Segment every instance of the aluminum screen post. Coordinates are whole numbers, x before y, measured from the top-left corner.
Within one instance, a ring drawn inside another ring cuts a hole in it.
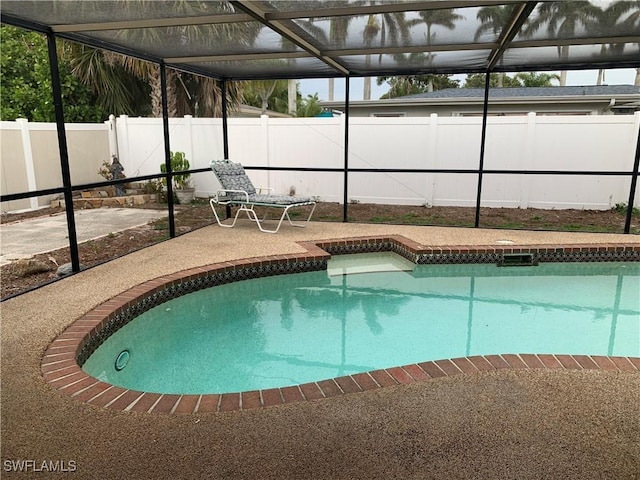
[[[167,198],[168,204],[169,232],[170,238],[174,238],[176,235],[174,211],[173,192],[173,185],[172,187],[173,175],[171,164],[170,137],[169,128],[168,107],[167,88],[166,67],[164,63],[159,63],[160,70],[161,90],[162,111],[163,121],[163,131],[165,155],[165,163],[167,175]]]
[[[80,272],[80,263],[74,214],[72,184],[71,180],[67,141],[66,136],[62,95],[59,73],[59,69],[56,46],[56,36],[52,33],[47,33],[47,41],[50,70],[57,131],[58,144],[60,157],[61,170],[64,192],[65,206],[72,270],[74,272]]]
[[[485,87],[483,107],[482,130],[481,136],[480,155],[478,173],[477,196],[476,203],[474,227],[479,227],[482,186],[484,162],[485,145],[487,124],[488,104],[490,81],[490,72],[486,72],[485,83]]]
[[[345,118],[344,125],[345,123],[344,142],[344,173],[343,196],[343,222],[348,222],[348,182],[349,160],[349,108],[350,86],[350,78],[348,75],[345,79],[345,113],[344,111]]]
[[[228,129],[227,96],[227,82],[223,79],[221,83],[221,93],[222,115],[223,146],[223,155],[225,160],[229,160],[229,150]],[[226,218],[231,218],[231,207],[228,203],[225,207],[225,212]]]
[[[631,178],[631,182],[629,198],[628,202],[625,222],[624,233],[629,234],[630,230],[635,196],[637,185],[637,181],[639,172],[640,162],[640,127],[638,130],[638,138],[636,144],[636,149],[633,170]]]

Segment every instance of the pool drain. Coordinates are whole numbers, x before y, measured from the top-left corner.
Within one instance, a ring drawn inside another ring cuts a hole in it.
[[[115,361],[115,367],[116,371],[120,371],[125,368],[129,360],[130,356],[130,355],[128,350],[123,350],[117,357]]]

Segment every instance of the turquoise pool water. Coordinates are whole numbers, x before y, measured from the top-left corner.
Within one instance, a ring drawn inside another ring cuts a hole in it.
[[[342,256],[325,271],[255,279],[219,286],[180,297],[146,312],[115,333],[91,355],[82,368],[89,374],[115,385],[149,392],[187,394],[225,393],[287,386],[377,369],[444,358],[505,353],[542,353],[640,356],[640,263],[581,263],[544,264],[534,267],[497,267],[493,265],[409,265],[402,259],[387,257],[380,267],[367,267],[367,257]]]

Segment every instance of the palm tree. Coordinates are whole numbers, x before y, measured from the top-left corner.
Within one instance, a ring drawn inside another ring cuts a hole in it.
[[[537,17],[529,22],[522,32],[526,35],[532,35],[540,29],[542,25],[547,25],[547,31],[550,36],[554,38],[570,38],[574,36],[576,28],[580,25],[586,28],[600,17],[602,10],[588,1],[574,1],[572,2],[561,2],[541,3],[537,8]],[[560,58],[564,61],[568,59],[569,53],[569,45],[563,45],[558,47],[558,53]],[[566,71],[561,71],[560,80],[560,86],[566,86]]]
[[[520,82],[522,86],[527,87],[549,87],[553,86],[552,80],[560,80],[560,75],[552,73],[546,73],[530,72],[524,73],[522,72],[517,74],[513,77]]]
[[[370,15],[367,20],[363,33],[364,43],[366,48],[371,48],[374,40],[377,36],[380,29],[379,24],[375,15]],[[363,100],[370,100],[371,94],[371,77],[365,77],[364,80]],[[366,56],[366,65],[369,66],[371,57],[369,53]]]
[[[421,20],[415,19],[408,22],[409,27],[421,23],[425,23],[427,27],[426,38],[427,46],[430,47],[436,35],[431,33],[432,27],[435,25],[439,25],[453,31],[455,27],[455,21],[466,18],[461,15],[454,13],[456,9],[439,9],[437,10],[427,10],[418,12],[418,14],[421,18]],[[432,64],[435,56],[430,51],[427,55],[427,63]],[[433,79],[431,76],[428,81],[428,93],[433,91]]]
[[[400,39],[404,45],[409,42],[409,26],[405,18],[405,12],[390,12],[392,13],[373,14],[369,15],[363,33],[364,42],[366,48],[371,48],[376,37],[380,34],[380,46],[384,48],[387,43],[387,33],[389,37],[392,45],[397,45]],[[370,100],[371,96],[371,77],[364,77],[364,83],[363,100]],[[371,55],[366,55],[366,66],[370,65]],[[379,57],[379,63],[382,59],[382,53]],[[375,4],[372,0],[370,3]]]
[[[98,103],[108,111],[117,114],[162,116],[159,74],[159,66],[150,63],[113,53],[94,49],[89,47],[72,44],[67,51],[73,74],[94,91],[98,98]],[[221,84],[214,79],[175,71],[167,68],[167,90],[169,105],[169,117],[182,116],[188,114],[203,117],[218,117],[222,116],[221,91]],[[227,82],[228,107],[233,110],[241,103],[243,82]]]
[[[603,11],[598,20],[598,24],[592,26],[593,29],[597,29],[599,25],[607,25],[612,31],[617,28],[623,31],[627,31],[631,32],[640,30],[640,0],[620,0],[611,4]],[[622,53],[625,46],[624,42],[615,44],[602,45],[601,50],[603,54],[608,50],[614,53]],[[601,85],[604,80],[604,69],[599,69],[597,85]],[[640,86],[640,68],[636,68],[635,86]]]
[[[222,117],[222,83],[210,78],[178,72],[177,77],[180,85],[176,90],[178,101],[177,110],[180,117],[188,114],[200,117]],[[236,111],[242,102],[243,92],[246,82],[241,81],[226,82],[227,105],[228,111]]]
[[[117,114],[124,114],[138,116],[147,116],[150,112],[149,96],[150,92],[149,85],[125,70],[115,58],[116,54],[69,42],[60,41],[61,49],[61,56],[69,61],[73,75],[85,85],[92,89],[97,98],[95,102],[106,111]]]
[[[386,81],[390,87],[389,91],[382,95],[380,99],[394,98],[414,94],[449,88],[459,88],[459,81],[450,79],[451,75],[444,74],[440,75],[427,74],[427,75],[388,76],[383,76],[377,77],[377,84],[381,85]]]
[[[262,27],[259,25],[233,24],[178,26],[119,31],[116,35],[130,42],[135,40],[142,45],[152,45],[158,43],[165,36],[179,38],[186,44],[207,42],[213,46],[229,38],[233,38],[244,43],[254,42]],[[181,74],[172,69],[166,68],[168,110],[169,116],[173,117],[196,111],[203,115],[212,116],[221,115],[221,93],[220,86],[214,79],[193,75]],[[91,56],[91,63],[80,59],[75,62],[77,75],[91,84],[95,90],[101,84],[110,83],[113,91],[121,90],[122,86],[117,85],[118,79],[114,77],[109,78],[98,75],[106,70],[98,64],[103,61],[112,66],[118,66],[149,85],[150,91],[151,114],[156,117],[162,116],[161,97],[160,69],[157,65],[130,57],[109,53]],[[229,104],[234,105],[240,102],[241,97],[240,93],[241,82],[231,86],[228,91]],[[186,2],[182,0],[173,0],[176,7],[182,11],[191,8],[192,12],[185,12],[195,15],[199,14],[197,2]],[[233,7],[225,2],[217,2],[213,5],[222,13],[234,13]],[[138,4],[121,0],[122,8],[139,8]],[[148,2],[149,8],[153,8],[155,2]]]
[[[498,88],[500,82],[502,88],[509,88],[522,86],[520,81],[515,78],[505,74],[493,72],[489,74],[489,82],[490,88]],[[462,87],[465,88],[484,88],[486,81],[486,74],[467,74],[465,81]]]
[[[491,31],[496,39],[505,26],[510,21],[514,7],[511,5],[507,5],[503,6],[489,6],[480,8],[477,14],[477,19],[481,21],[481,24],[478,28],[474,36],[474,40],[478,41],[480,37],[490,31]],[[503,86],[504,73],[498,73],[497,87],[502,88]]]
[[[124,75],[129,75],[141,80],[149,86],[149,101],[151,106],[150,111],[153,117],[162,117],[159,67],[153,64],[133,58],[105,51],[101,51],[88,47],[75,45],[68,51],[69,59],[74,74],[84,83],[92,88],[97,95],[110,97],[107,101],[114,110],[114,113],[130,112],[132,99]],[[167,69],[167,91],[169,102],[169,116],[177,116],[175,88],[175,72]]]
[[[320,114],[323,110],[317,93],[313,95],[309,95],[305,98],[301,99],[300,106],[297,110],[297,117],[313,117]]]
[[[349,25],[354,17],[341,16],[339,17],[331,17],[329,27],[329,41],[332,49],[340,49],[345,47]],[[334,78],[329,78],[328,93],[328,101],[334,101],[335,80]]]

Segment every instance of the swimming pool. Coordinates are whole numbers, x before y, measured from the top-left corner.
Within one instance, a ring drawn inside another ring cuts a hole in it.
[[[88,374],[81,368],[90,356],[117,331],[149,310],[181,296],[208,288],[250,279],[295,273],[328,271],[329,258],[353,258],[351,254],[367,252],[395,252],[408,261],[410,265],[471,264],[511,264],[514,257],[522,256],[534,263],[561,262],[640,262],[640,245],[632,243],[569,245],[486,245],[426,246],[400,235],[344,238],[319,241],[300,241],[300,253],[241,259],[205,265],[155,278],[135,286],[96,306],[70,324],[49,346],[42,357],[41,370],[44,380],[61,393],[81,402],[104,408],[149,413],[201,413],[253,409],[294,402],[314,400],[419,381],[428,381],[456,375],[498,371],[505,369],[590,370],[613,370],[623,373],[640,373],[640,356],[615,356],[551,354],[504,353],[499,355],[477,355],[408,364],[293,386],[219,394],[182,394],[156,393],[117,386]],[[119,365],[127,364],[127,353],[117,357]],[[407,270],[405,261],[398,271]]]
[[[96,378],[124,388],[171,394],[203,394],[236,392],[285,387],[397,366],[441,359],[510,353],[627,356],[640,355],[640,263],[552,263],[523,267],[499,267],[495,265],[414,265],[396,254],[344,255],[329,261],[328,270],[253,279],[205,289],[173,299],[147,311],[109,337],[85,362],[82,369]]]

